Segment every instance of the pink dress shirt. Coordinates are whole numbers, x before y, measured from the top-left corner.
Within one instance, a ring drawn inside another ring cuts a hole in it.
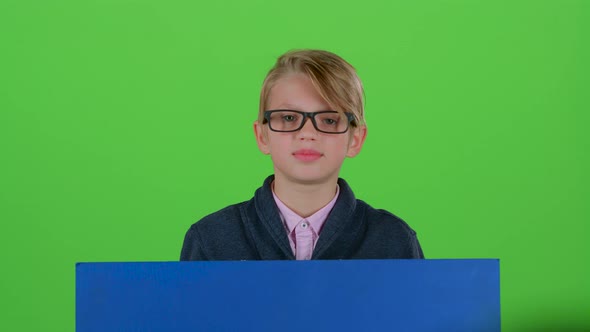
[[[322,228],[329,214],[336,202],[339,192],[339,186],[337,185],[336,193],[334,197],[328,204],[312,215],[306,218],[300,216],[285,205],[276,195],[274,191],[274,183],[272,189],[274,199],[279,209],[279,214],[286,229],[291,247],[297,260],[310,260],[318,238]]]

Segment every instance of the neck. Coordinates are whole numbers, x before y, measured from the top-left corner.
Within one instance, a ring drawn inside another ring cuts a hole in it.
[[[273,184],[275,193],[284,204],[301,217],[306,218],[312,215],[328,204],[335,197],[337,186],[337,178],[331,180],[323,183],[307,184],[296,183],[280,177],[275,176]]]

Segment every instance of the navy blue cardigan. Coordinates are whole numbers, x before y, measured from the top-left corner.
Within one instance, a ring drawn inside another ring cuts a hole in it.
[[[229,206],[204,218],[190,227],[186,234],[179,260],[294,260],[295,258],[289,243],[286,230],[280,218],[278,208],[275,203],[270,185],[275,176],[271,175],[264,182],[263,186],[256,190],[254,197],[248,201]],[[310,259],[382,259],[405,258],[425,258],[415,233],[403,220],[384,210],[374,209],[366,203],[356,199],[349,185],[342,179],[338,179],[340,194],[324,225]]]

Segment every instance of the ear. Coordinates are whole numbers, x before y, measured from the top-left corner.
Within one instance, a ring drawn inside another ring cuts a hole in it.
[[[254,132],[259,150],[264,154],[270,154],[270,148],[268,142],[268,135],[266,131],[265,127],[256,120],[253,125]]]
[[[356,156],[361,150],[367,135],[367,128],[365,124],[354,129],[353,133],[351,135],[349,142],[348,150],[346,156],[351,158]]]

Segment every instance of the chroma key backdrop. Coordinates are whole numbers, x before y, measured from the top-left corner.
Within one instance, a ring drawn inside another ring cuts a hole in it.
[[[367,141],[359,157],[346,160],[341,172],[359,198],[402,217],[417,231],[427,258],[500,258],[502,331],[580,331],[590,328],[589,246],[590,198],[590,120],[590,0],[554,0],[296,1],[60,0],[0,1],[0,249],[2,264],[0,291],[0,331],[74,331],[75,303],[75,262],[178,261],[184,235],[191,223],[227,205],[250,199],[272,168],[271,159],[257,151],[252,128],[258,109],[259,92],[264,76],[281,53],[295,48],[317,48],[336,52],[356,67],[366,89]]]

